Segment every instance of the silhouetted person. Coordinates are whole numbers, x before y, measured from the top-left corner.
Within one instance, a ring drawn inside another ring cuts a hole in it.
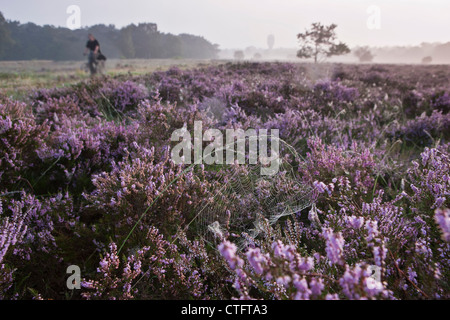
[[[84,55],[89,54],[88,57],[88,63],[91,75],[97,74],[96,73],[96,68],[97,60],[96,62],[97,57],[100,52],[100,45],[99,43],[92,34],[89,34],[89,39],[86,45]]]

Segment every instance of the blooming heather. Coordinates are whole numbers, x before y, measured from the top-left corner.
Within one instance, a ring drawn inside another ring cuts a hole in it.
[[[450,242],[450,209],[437,209],[435,214],[435,218],[438,225],[442,233],[444,241]]]
[[[450,299],[450,175],[449,68],[444,66],[325,65],[319,68],[307,64],[246,62],[204,65],[188,69],[174,68],[149,74],[106,76],[56,88],[30,89],[30,93],[16,100],[0,94],[0,299],[199,299],[308,299],[329,300],[354,299]],[[295,181],[285,179],[289,172],[282,171],[270,181],[268,177],[251,178],[250,167],[233,168],[210,165],[187,166],[175,164],[169,156],[174,145],[170,140],[173,130],[185,127],[191,131],[196,121],[202,121],[203,130],[278,129],[283,142],[280,146],[280,158],[297,175]],[[65,288],[66,268],[76,264],[82,271],[82,289],[73,291]],[[212,202],[224,212],[208,212],[216,237],[205,236],[198,214]],[[250,192],[223,193],[223,189],[237,171],[248,178],[233,188]],[[292,201],[272,201],[273,195],[282,200],[293,195],[311,206],[291,206]],[[265,220],[261,212],[271,212],[277,219]]]

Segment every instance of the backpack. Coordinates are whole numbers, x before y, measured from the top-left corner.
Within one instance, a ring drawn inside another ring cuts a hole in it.
[[[107,60],[106,56],[105,56],[100,52],[98,56],[97,55],[97,60],[102,60],[106,61]]]

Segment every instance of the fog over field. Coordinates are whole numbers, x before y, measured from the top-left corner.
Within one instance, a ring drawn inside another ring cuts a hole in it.
[[[304,304],[278,304],[290,300],[450,300],[450,0],[130,0],[126,1],[72,0],[0,0],[0,300],[145,300],[145,316],[160,311],[169,319],[187,315],[233,319],[233,315],[261,315],[265,319],[287,319],[293,315],[304,318]],[[337,316],[336,306],[319,309],[322,318],[324,309]],[[169,305],[159,300],[178,300]],[[3,304],[0,313],[7,318]]]
[[[44,1],[20,0],[14,1],[0,0],[0,9],[7,20],[18,21],[22,23],[32,22],[38,25],[51,25],[59,27],[73,27],[73,9],[68,9],[75,4],[79,9],[78,25],[84,28],[98,24],[113,25],[119,29],[131,24],[148,23],[155,23],[161,32],[177,35],[186,33],[203,37],[213,44],[217,44],[220,50],[219,58],[233,58],[234,50],[247,50],[246,59],[252,58],[257,51],[265,59],[294,59],[298,45],[296,35],[304,30],[314,22],[320,22],[326,24],[337,23],[337,37],[352,48],[366,46],[372,47],[376,56],[373,62],[404,63],[419,63],[425,56],[433,56],[433,63],[448,63],[450,59],[450,20],[448,16],[450,9],[450,2],[443,0],[342,0],[338,1],[328,0],[227,0],[212,1],[208,0],[158,0],[146,1],[140,0],[120,1],[78,0]],[[267,39],[269,35],[273,35],[275,40],[272,52],[263,52],[268,48]],[[351,54],[333,61],[354,62],[355,58]]]
[[[57,26],[65,26],[68,15],[65,8],[75,4],[81,8],[81,26],[88,26],[99,24],[114,24],[119,28],[131,23],[148,22],[157,23],[161,30],[175,34],[186,33],[201,35],[224,48],[242,48],[250,46],[265,47],[267,34],[274,34],[276,38],[276,47],[296,47],[296,35],[313,22],[336,23],[339,27],[339,34],[343,41],[353,46],[360,45],[382,46],[391,45],[417,45],[423,42],[450,42],[450,20],[448,16],[450,9],[450,2],[445,0],[304,0],[189,0],[153,0],[149,1],[139,0],[122,1],[118,0],[105,1],[93,0],[45,0],[41,1],[27,0],[0,0],[0,9],[8,19],[17,20],[25,23],[30,21],[40,25],[49,24]],[[379,29],[370,29],[367,25],[368,17],[376,11],[368,9],[374,6],[380,9],[381,22]]]

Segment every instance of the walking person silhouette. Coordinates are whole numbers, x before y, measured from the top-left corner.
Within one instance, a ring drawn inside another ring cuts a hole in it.
[[[97,72],[97,58],[100,53],[101,53],[100,49],[100,45],[97,39],[91,34],[88,35],[89,39],[85,47],[84,55],[88,54],[88,64],[91,75],[92,76],[96,74]]]

